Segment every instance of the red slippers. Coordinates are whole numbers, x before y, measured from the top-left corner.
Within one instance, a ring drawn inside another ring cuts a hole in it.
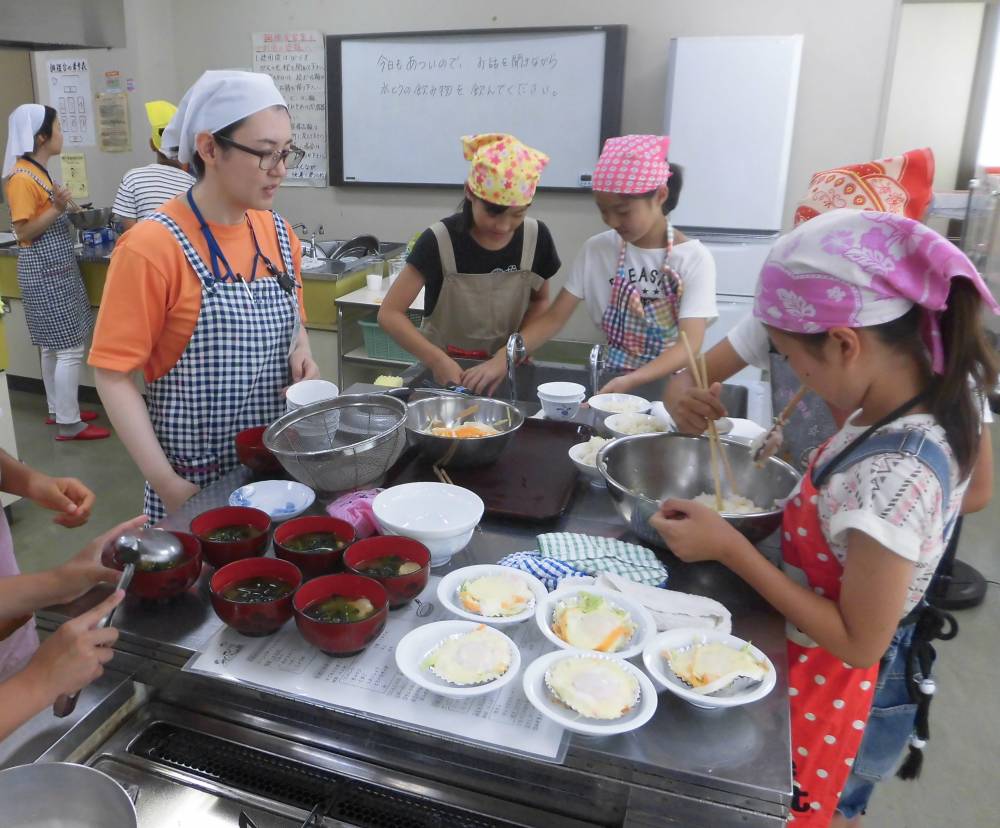
[[[112,432],[107,429],[92,425],[87,425],[83,430],[76,434],[71,436],[59,435],[55,437],[55,441],[69,441],[78,440],[83,441],[104,439],[110,437]]]

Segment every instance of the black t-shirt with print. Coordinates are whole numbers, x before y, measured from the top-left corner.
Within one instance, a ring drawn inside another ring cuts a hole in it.
[[[464,221],[461,213],[456,213],[442,220],[449,233],[454,252],[457,269],[461,273],[479,274],[500,271],[517,271],[520,267],[524,234],[523,224],[515,232],[512,239],[504,248],[494,251],[483,248],[463,229]],[[425,280],[425,314],[430,315],[436,306],[443,280],[442,268],[437,238],[429,227],[420,235],[407,259],[408,263],[420,271]],[[547,280],[557,273],[561,265],[550,231],[543,222],[538,221],[538,233],[532,271]]]

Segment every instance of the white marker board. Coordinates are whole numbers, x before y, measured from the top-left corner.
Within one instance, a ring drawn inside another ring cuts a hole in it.
[[[589,190],[590,176],[604,140],[620,130],[625,34],[625,26],[590,26],[564,29],[533,29],[339,36],[327,37],[333,184],[432,185],[456,186],[464,182],[468,167],[461,150],[460,136],[488,132],[505,132],[548,154],[551,160],[541,177],[542,188]]]
[[[678,206],[671,216],[675,225],[741,232],[775,232],[781,228],[793,132],[802,44],[802,36],[770,36],[680,37],[671,40],[665,112],[665,130],[671,135],[670,158],[684,167],[684,185]]]

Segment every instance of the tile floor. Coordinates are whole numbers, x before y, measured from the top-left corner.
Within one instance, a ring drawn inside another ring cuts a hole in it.
[[[1000,656],[997,633],[1000,628],[1000,588],[992,584],[983,606],[957,613],[962,632],[956,640],[938,645],[938,692],[931,715],[932,743],[926,752],[923,775],[916,783],[891,779],[877,790],[865,825],[880,828],[919,828],[937,826],[968,828],[1000,824],[1000,788],[998,771]],[[93,517],[87,527],[69,531],[51,523],[50,515],[24,501],[14,506],[12,530],[22,570],[35,571],[62,562],[94,535],[142,511],[142,478],[117,438],[91,443],[58,443],[53,440],[53,427],[43,425],[45,410],[42,396],[14,391],[11,395],[20,457],[26,462],[49,473],[78,476],[99,494]],[[1000,509],[996,503],[965,521],[959,557],[978,568],[987,578],[1000,582]],[[993,425],[994,462],[1000,469],[1000,425]]]

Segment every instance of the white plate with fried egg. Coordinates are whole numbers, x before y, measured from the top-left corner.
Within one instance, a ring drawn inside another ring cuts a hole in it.
[[[536,606],[547,597],[548,593],[541,581],[529,574],[511,567],[496,565],[473,565],[456,570],[443,577],[438,585],[437,596],[442,605],[451,613],[464,619],[496,626],[510,625],[522,622],[534,616]]]
[[[521,667],[521,657],[518,647],[508,636],[482,623],[460,620],[450,620],[427,624],[414,629],[400,640],[395,651],[396,665],[405,677],[419,686],[439,695],[455,698],[466,698],[494,692],[508,684],[515,678]]]
[[[523,689],[530,703],[545,717],[572,732],[592,736],[607,736],[629,732],[642,726],[654,715],[657,705],[656,688],[644,672],[623,659],[598,653],[565,650],[546,654],[533,661],[524,672]]]
[[[561,587],[538,602],[535,613],[536,623],[545,637],[560,648],[599,652],[627,659],[640,654],[648,640],[657,633],[654,618],[645,607],[620,592],[592,586]]]

